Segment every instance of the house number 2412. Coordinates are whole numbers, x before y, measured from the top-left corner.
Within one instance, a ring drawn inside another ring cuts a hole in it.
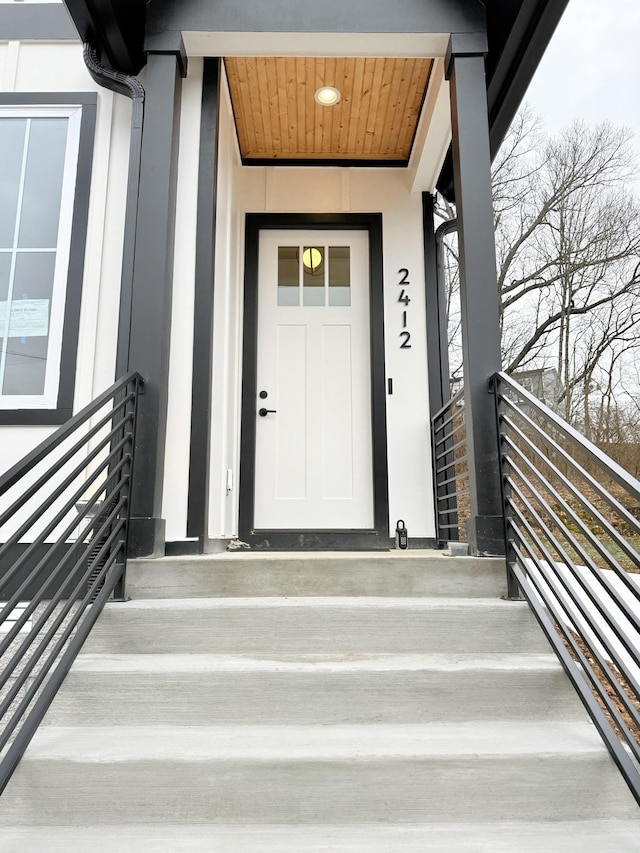
[[[398,283],[401,289],[398,299],[398,303],[402,304],[402,330],[400,334],[401,341],[400,346],[401,349],[407,349],[411,348],[411,333],[407,330],[408,322],[407,320],[408,306],[411,300],[406,290],[410,284],[409,277],[409,271],[405,268],[401,268],[398,272],[400,279]]]

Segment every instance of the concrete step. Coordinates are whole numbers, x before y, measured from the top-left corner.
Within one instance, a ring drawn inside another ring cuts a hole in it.
[[[317,851],[340,853],[463,853],[620,853],[637,853],[639,826],[636,820],[605,820],[524,822],[410,825],[304,826],[201,826],[155,824],[108,827],[103,826],[71,827],[46,825],[29,827],[4,826],[0,838],[0,853],[15,853],[18,849],[36,853],[170,853],[181,851],[185,853],[313,853]]]
[[[149,598],[189,598],[239,596],[392,596],[499,597],[506,592],[505,559],[495,558],[451,557],[437,551],[377,552],[375,553],[322,553],[260,554],[244,552],[177,558],[129,560],[127,576],[127,594],[134,599]]]
[[[85,652],[115,654],[200,653],[249,655],[259,657],[287,655],[466,653],[545,653],[550,650],[526,603],[488,599],[406,598],[327,598],[256,598],[135,601],[108,604],[85,645]]]
[[[123,825],[140,823],[342,825],[417,823],[472,823],[501,821],[517,815],[520,821],[551,821],[638,818],[638,808],[590,723],[481,723],[462,724],[335,726],[281,726],[40,728],[2,799],[2,816],[6,825]]]
[[[131,726],[174,725],[337,724],[458,722],[475,720],[536,721],[584,720],[585,712],[554,655],[372,655],[339,657],[258,659],[208,655],[83,655],[79,657],[45,719],[44,725],[81,726],[127,725]]]

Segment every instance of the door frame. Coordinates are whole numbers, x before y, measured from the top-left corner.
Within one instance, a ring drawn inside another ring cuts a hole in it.
[[[246,213],[245,254],[241,426],[239,499],[239,538],[255,548],[282,550],[387,550],[390,542],[389,521],[386,404],[382,230],[382,213],[309,214],[279,213]],[[374,528],[365,530],[264,530],[254,528],[258,310],[259,240],[261,230],[366,230],[369,236],[371,401],[372,452]]]

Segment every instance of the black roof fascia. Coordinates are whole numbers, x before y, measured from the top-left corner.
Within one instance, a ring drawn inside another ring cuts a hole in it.
[[[146,63],[143,46],[146,17],[146,0],[64,0],[82,41],[89,42],[98,50],[114,69],[130,75],[136,75]]]
[[[487,62],[489,119],[491,130],[491,154],[495,155],[522,100],[558,24],[570,0],[523,0],[506,39],[499,29],[499,22],[503,17],[505,8],[514,5],[504,0],[486,0],[488,24],[492,35],[489,39],[489,54]],[[491,55],[491,37],[497,40],[501,37],[498,50]]]
[[[570,0],[484,0],[487,14],[488,53],[486,59],[488,113],[491,157],[495,156],[516,113],[555,30]],[[454,201],[452,152],[449,148],[437,185],[438,190],[450,201]]]

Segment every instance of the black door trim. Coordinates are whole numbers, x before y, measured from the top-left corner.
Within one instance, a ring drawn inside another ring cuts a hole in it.
[[[279,213],[247,213],[246,217],[243,345],[242,414],[240,462],[239,536],[253,547],[280,550],[291,549],[364,550],[387,549],[389,545],[389,522],[384,328],[382,213],[301,214]],[[312,531],[260,530],[254,529],[255,463],[255,407],[257,395],[258,272],[260,231],[269,229],[322,229],[367,230],[369,235],[370,295],[371,406],[372,412],[374,529],[369,530]]]

